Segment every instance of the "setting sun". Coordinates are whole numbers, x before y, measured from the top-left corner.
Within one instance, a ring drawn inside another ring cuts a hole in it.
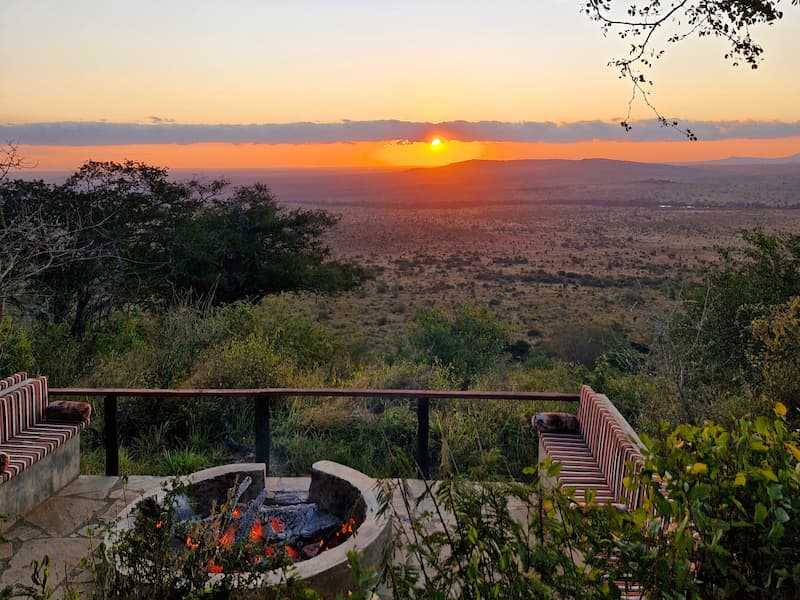
[[[437,137],[438,138],[434,138],[431,142],[431,146],[436,147],[440,146],[442,143],[441,139]]]

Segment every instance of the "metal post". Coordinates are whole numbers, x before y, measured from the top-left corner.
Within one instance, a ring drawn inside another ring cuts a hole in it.
[[[119,442],[117,412],[117,397],[114,395],[109,395],[104,397],[105,445],[105,468],[106,476],[119,476]]]
[[[417,463],[423,478],[428,479],[430,475],[429,438],[429,398],[417,398]]]
[[[271,449],[271,399],[268,397],[254,397],[255,429],[255,462],[264,462],[267,475],[269,475],[269,457]]]

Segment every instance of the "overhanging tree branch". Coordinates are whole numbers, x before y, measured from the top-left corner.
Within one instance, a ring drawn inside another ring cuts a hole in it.
[[[627,5],[615,0],[583,0],[581,10],[590,18],[599,23],[604,34],[614,33],[622,39],[631,41],[628,56],[613,59],[608,64],[618,69],[621,77],[629,80],[632,85],[632,95],[627,114],[621,125],[627,132],[631,129],[630,120],[632,103],[637,96],[641,97],[663,126],[673,127],[692,140],[698,139],[692,131],[681,126],[678,121],[664,117],[650,101],[647,87],[653,84],[646,74],[665,53],[664,44],[674,44],[692,37],[700,38],[710,36],[725,39],[730,46],[723,56],[735,66],[745,63],[755,70],[759,66],[764,50],[751,36],[750,28],[755,25],[770,25],[784,17],[780,5],[784,0],[680,0],[669,2],[658,0],[631,0]],[[800,0],[791,0],[792,5],[800,5]]]

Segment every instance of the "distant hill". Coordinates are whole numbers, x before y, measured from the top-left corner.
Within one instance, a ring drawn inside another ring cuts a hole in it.
[[[692,179],[711,174],[692,166],[655,163],[645,163],[597,158],[576,160],[550,159],[513,160],[507,161],[474,160],[456,163],[436,168],[416,168],[394,176],[398,178],[404,176],[417,182],[446,183],[465,183],[492,180],[501,181],[510,186],[525,186],[622,183],[650,179],[664,180],[677,179],[681,180]]]
[[[733,158],[703,163],[664,164],[602,159],[565,160],[557,159],[499,161],[471,160],[434,168],[329,170],[325,169],[282,170],[256,169],[228,170],[172,170],[172,176],[178,179],[224,177],[236,184],[266,183],[277,195],[280,201],[295,205],[330,207],[351,205],[402,208],[437,208],[507,204],[576,204],[647,206],[725,206],[749,208],[798,205],[800,197],[800,154],[780,159],[759,159]],[[27,172],[27,177],[43,175]]]
[[[714,166],[713,165],[725,166],[734,165],[796,165],[800,166],[800,153],[785,157],[773,158],[745,157],[730,157],[723,159],[691,163],[678,163],[682,165]]]
[[[246,170],[217,173],[238,183],[266,182],[283,202],[308,206],[352,206],[404,208],[443,208],[459,206],[530,204],[576,204],[643,206],[719,206],[744,207],[785,206],[797,203],[800,196],[800,171],[795,163],[736,164],[720,163],[661,164],[593,158],[580,160],[543,159],[502,161],[472,160],[431,168],[340,170]],[[174,172],[176,177],[188,177],[188,173]]]

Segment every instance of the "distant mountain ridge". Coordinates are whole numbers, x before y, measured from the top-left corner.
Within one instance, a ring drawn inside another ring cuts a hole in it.
[[[470,180],[479,180],[488,177],[502,177],[509,183],[544,185],[603,183],[619,183],[647,179],[693,179],[703,175],[703,170],[686,165],[677,165],[662,163],[648,163],[599,158],[573,159],[534,159],[501,161],[475,159],[432,168],[417,168],[406,171],[404,175],[418,181],[430,180],[439,183],[466,183]]]
[[[691,166],[689,165],[774,165],[795,164],[800,165],[800,152],[789,156],[774,158],[748,157],[743,157],[733,156],[722,159],[689,163],[673,163],[675,164]]]
[[[340,170],[290,170],[256,169],[172,170],[175,179],[224,177],[239,185],[265,182],[281,201],[295,205],[314,206],[363,206],[409,208],[438,208],[503,204],[528,204],[587,203],[610,205],[677,205],[707,206],[731,205],[746,207],[795,205],[800,194],[800,153],[783,159],[767,159],[754,163],[743,157],[700,163],[648,163],[598,158],[583,159],[471,160],[431,168]],[[37,176],[29,171],[27,179]]]

